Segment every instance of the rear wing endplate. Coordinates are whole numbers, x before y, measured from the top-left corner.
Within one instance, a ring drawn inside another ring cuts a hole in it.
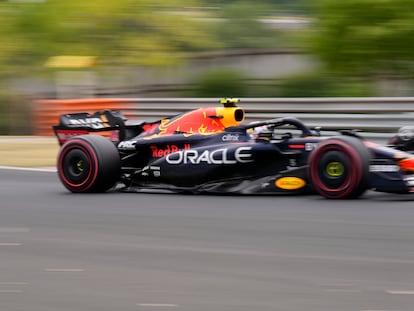
[[[91,132],[106,132],[112,141],[119,141],[120,139],[119,135],[125,131],[125,121],[127,120],[120,111],[115,111],[105,110],[103,111],[98,111],[92,114],[84,112],[80,113],[65,114],[60,116],[58,125],[53,126],[53,130],[60,144],[61,145],[71,137],[90,133]]]

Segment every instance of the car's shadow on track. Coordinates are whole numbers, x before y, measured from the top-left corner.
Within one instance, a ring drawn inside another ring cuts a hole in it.
[[[414,193],[402,194],[387,193],[371,191],[369,191],[363,195],[359,200],[383,201],[394,202],[409,202],[413,201],[414,203]]]
[[[349,202],[369,201],[394,202],[409,202],[414,201],[414,194],[396,194],[371,191],[371,189],[359,197],[354,199],[334,200],[327,199],[317,194],[313,193],[296,194],[292,193],[264,194],[248,194],[226,193],[203,193],[181,192],[165,191],[152,189],[154,190],[127,191],[119,188],[117,189],[110,189],[109,191],[102,193],[74,193],[67,191],[62,191],[59,195],[68,196],[86,196],[91,197],[96,196],[121,195],[130,194],[139,196],[141,194],[170,196],[170,195],[195,198],[200,197],[216,197],[247,198],[256,198],[265,197],[267,198],[272,197],[276,199],[279,198],[292,198],[292,200],[297,197],[304,198],[315,201],[336,202],[334,201]]]

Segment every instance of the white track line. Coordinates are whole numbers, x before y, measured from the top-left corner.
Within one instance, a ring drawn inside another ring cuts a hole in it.
[[[50,137],[46,137],[36,136],[35,137],[31,136],[17,136],[11,137],[5,136],[1,136],[0,139],[0,143],[17,142],[36,142],[40,141],[53,142],[57,140],[55,139]]]
[[[4,166],[0,166],[0,169],[11,170],[26,171],[43,172],[55,172],[57,171],[56,168],[50,167],[41,168],[25,167]]]

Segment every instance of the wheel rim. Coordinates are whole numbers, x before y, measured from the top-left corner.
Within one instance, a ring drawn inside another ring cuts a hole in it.
[[[77,172],[82,173],[84,170],[84,168],[85,170],[83,161],[82,159],[78,161],[77,160],[76,167]]]
[[[87,160],[85,160],[86,155],[77,155],[73,156],[70,153],[64,161],[68,165],[66,173],[68,173],[68,175],[69,179],[78,178],[82,178],[85,174],[89,168],[89,165],[87,164]]]
[[[84,188],[88,186],[92,177],[97,174],[93,174],[92,159],[90,153],[82,146],[69,146],[62,155],[60,163],[60,175],[66,185],[70,187],[75,190]]]
[[[345,168],[343,163],[336,161],[332,161],[334,162],[329,162],[326,166],[326,173],[330,176],[334,177],[338,177],[342,176],[345,172]]]
[[[321,182],[320,188],[326,191],[343,191],[349,187],[350,179],[351,177],[349,173],[350,169],[350,159],[344,154],[341,151],[334,149],[328,151],[321,156],[319,165],[318,166],[318,178]]]

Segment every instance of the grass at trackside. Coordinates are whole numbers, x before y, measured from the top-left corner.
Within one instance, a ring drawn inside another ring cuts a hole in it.
[[[59,148],[58,141],[54,138],[22,137],[18,137],[0,136],[0,166],[36,167],[53,167],[56,163],[56,159]]]

